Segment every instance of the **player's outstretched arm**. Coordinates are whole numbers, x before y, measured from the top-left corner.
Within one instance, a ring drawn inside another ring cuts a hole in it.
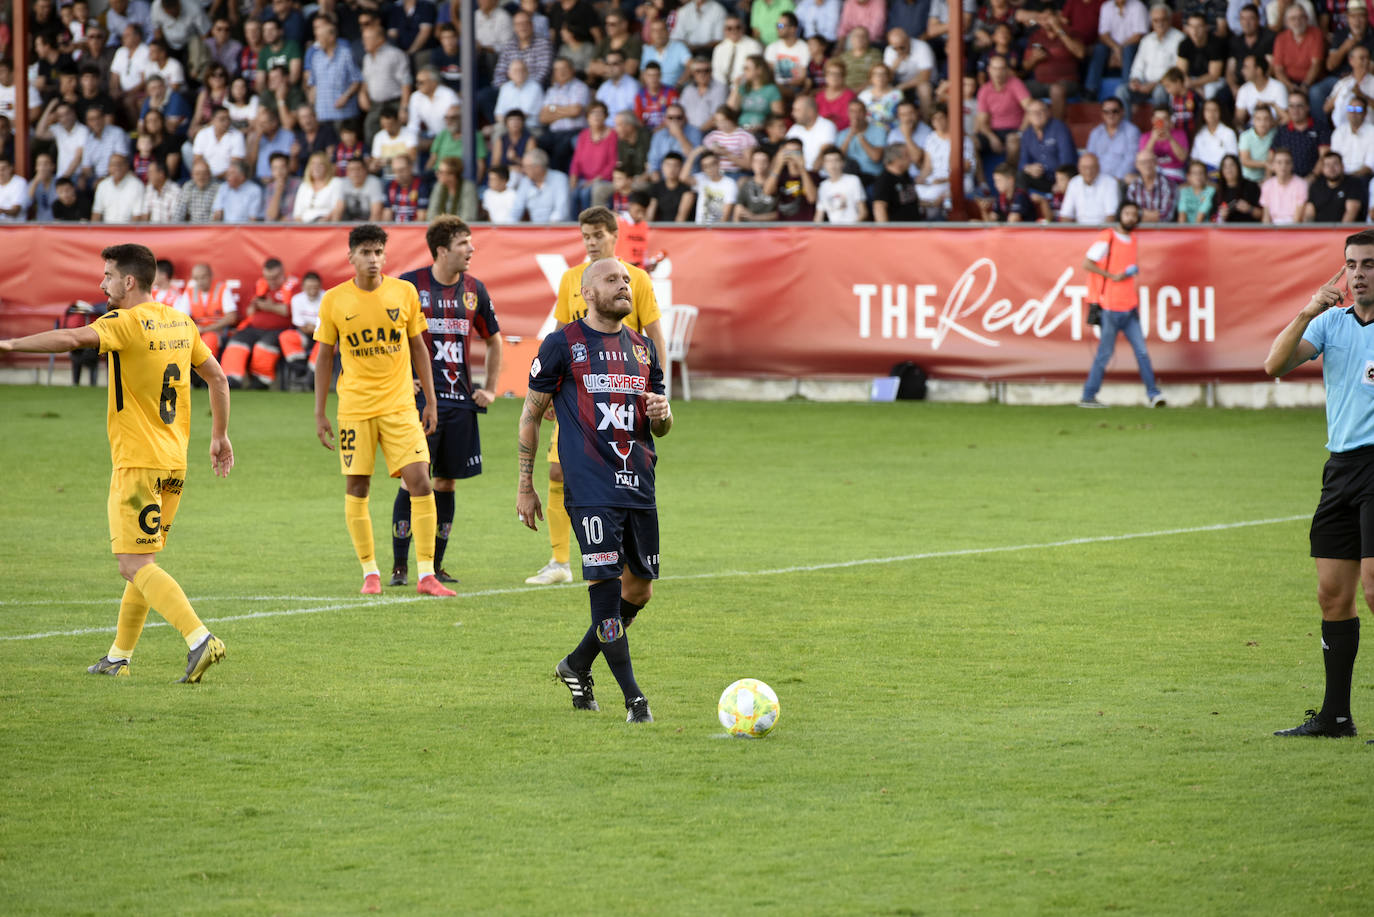
[[[100,345],[99,335],[93,327],[88,325],[83,327],[68,329],[56,329],[16,339],[0,340],[0,352],[53,353],[64,353],[79,349],[98,349]]]
[[[650,392],[645,395],[646,413],[651,422],[651,431],[655,437],[665,437],[672,428],[673,418],[669,401],[666,396]]]
[[[421,413],[422,426],[426,436],[437,429],[437,397],[433,386],[432,366],[429,353],[422,332],[409,338],[410,354],[411,362],[425,398],[425,406]]]
[[[1344,302],[1345,292],[1337,286],[1347,270],[1343,266],[1339,272],[1316,292],[1309,302],[1289,324],[1282,330],[1273,343],[1264,363],[1264,372],[1276,378],[1281,376],[1314,357],[1318,350],[1302,336],[1311,322],[1330,308],[1338,306]]]
[[[332,427],[326,415],[326,406],[328,394],[332,380],[335,349],[335,345],[320,341],[317,357],[315,387],[315,417],[317,428],[317,436],[322,444],[331,451],[334,449],[333,441],[334,437]]]
[[[225,374],[215,358],[211,356],[200,364],[193,367],[194,371],[206,382],[209,394],[212,418],[210,453],[213,471],[216,476],[227,477],[234,464],[234,454],[227,432],[230,410],[230,392]]]
[[[517,480],[517,509],[519,520],[528,527],[537,532],[537,520],[543,519],[541,503],[533,482],[533,469],[539,442],[539,429],[545,413],[551,407],[552,394],[529,390],[518,425],[517,448],[518,473]]]

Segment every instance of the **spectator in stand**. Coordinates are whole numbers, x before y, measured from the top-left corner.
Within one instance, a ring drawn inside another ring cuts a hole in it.
[[[222,178],[227,170],[232,159],[243,158],[246,154],[246,142],[243,134],[230,126],[230,115],[226,108],[218,107],[213,112],[209,126],[198,133],[192,146],[192,154],[194,159],[204,159],[210,167],[212,176],[217,179]]]
[[[1017,186],[1017,172],[1013,165],[1005,161],[994,168],[992,179],[993,191],[992,196],[978,199],[982,220],[989,222],[1035,222],[1038,218],[1038,208],[1026,190]]]
[[[1163,2],[1156,2],[1149,11],[1150,31],[1139,41],[1127,81],[1117,87],[1116,95],[1127,105],[1142,102],[1160,103],[1166,101],[1162,79],[1165,73],[1177,64],[1179,47],[1184,38],[1183,33],[1172,27],[1172,8]]]
[[[1087,224],[1107,224],[1115,217],[1119,203],[1119,186],[1116,179],[1102,172],[1098,157],[1086,151],[1078,159],[1078,174],[1070,179],[1057,215],[1060,221]]]
[[[244,41],[238,57],[237,67],[231,71],[231,76],[244,76],[251,75],[256,72],[258,59],[264,46],[262,25],[257,19],[250,19],[243,22],[242,29]]]
[[[1203,105],[1203,124],[1193,138],[1191,157],[1205,164],[1209,174],[1215,174],[1219,168],[1222,158],[1227,155],[1239,156],[1238,141],[1233,129],[1222,122],[1220,105],[1217,99],[1208,99]]]
[[[381,110],[388,104],[394,104],[398,111],[405,110],[411,101],[412,79],[409,57],[400,49],[386,41],[385,33],[380,24],[369,24],[362,31],[363,55],[361,70],[363,84],[358,97],[359,106],[366,114],[363,130],[363,142],[369,145],[380,127]]]
[[[56,180],[57,200],[53,205],[53,220],[64,222],[82,222],[88,219],[88,212],[84,206],[75,186],[71,180],[66,178],[60,178]]]
[[[835,146],[846,159],[846,168],[852,172],[856,172],[867,187],[881,175],[882,161],[889,131],[886,127],[868,121],[867,109],[862,101],[856,99],[851,101],[847,119],[850,125],[838,133]]]
[[[243,319],[234,331],[223,353],[223,367],[230,389],[254,388],[263,389],[271,387],[280,358],[279,335],[290,328],[290,301],[300,287],[299,278],[288,276],[281,261],[275,257],[264,261],[262,277],[256,283],[254,294],[247,307]]]
[[[180,93],[169,90],[161,76],[154,74],[149,77],[147,83],[147,93],[139,112],[140,120],[149,110],[157,110],[163,115],[165,126],[169,132],[180,135],[185,132],[191,113],[190,106]]]
[[[249,178],[249,168],[243,159],[232,160],[225,176],[225,181],[219,185],[212,207],[212,220],[216,222],[245,223],[261,220],[264,206],[262,188]]]
[[[922,209],[915,182],[911,173],[912,162],[904,144],[891,144],[883,150],[882,170],[872,186],[873,220],[880,223],[899,222],[916,222],[922,219]]]
[[[345,122],[340,124],[337,143],[332,150],[325,150],[334,164],[336,176],[343,177],[346,173],[347,163],[355,158],[365,158],[369,149],[364,146],[359,133],[359,128],[355,122]],[[299,171],[293,158],[291,171],[295,173]],[[479,148],[482,146],[479,133]]]
[[[888,130],[896,124],[896,108],[904,99],[903,92],[892,85],[892,71],[884,64],[879,63],[872,68],[869,75],[869,84],[857,97],[866,107],[868,120]]]
[[[409,116],[408,127],[418,140],[419,148],[423,151],[428,151],[435,137],[444,130],[446,113],[451,109],[460,106],[460,99],[454,91],[443,85],[436,69],[425,65],[416,76],[416,91],[409,97]]]
[[[218,16],[214,19],[209,34],[203,39],[210,67],[217,65],[223,69],[226,74],[226,89],[229,76],[238,75],[240,55],[244,45],[233,37],[230,20],[223,16]],[[204,71],[196,75],[197,79],[204,80],[208,71]]]
[[[445,158],[456,157],[461,159],[465,156],[461,128],[460,110],[458,106],[452,106],[445,116],[444,129],[436,136],[430,148],[430,163],[441,163]],[[485,179],[485,166],[489,151],[482,133],[478,130],[475,134],[477,164],[476,175],[479,182]]]
[[[1276,118],[1285,118],[1288,101],[1287,91],[1282,84],[1268,76],[1268,65],[1265,57],[1249,54],[1244,59],[1241,70],[1247,82],[1239,90],[1236,96],[1235,125],[1238,130],[1243,128],[1249,123],[1257,106],[1266,103],[1273,109]]]
[[[621,112],[615,119],[614,128],[617,140],[617,168],[623,170],[631,179],[632,184],[639,185],[645,184],[649,181],[647,162],[650,143],[650,132],[642,126],[631,112]]]
[[[140,36],[146,39],[152,37],[151,7],[147,0],[109,0],[108,8],[96,20],[103,23],[111,43],[117,42],[127,24],[134,24],[139,30]]]
[[[1346,175],[1341,155],[1332,149],[1323,154],[1319,173],[1310,184],[1307,200],[1303,206],[1301,221],[1323,223],[1350,223],[1362,221],[1365,208],[1365,193],[1364,182],[1353,176]]]
[[[296,110],[296,126],[293,132],[295,144],[292,151],[293,163],[303,163],[316,152],[324,152],[332,162],[340,137],[332,123],[321,122],[316,118],[314,106],[306,103]]]
[[[980,152],[996,155],[1004,154],[1008,161],[1019,160],[1020,131],[1027,122],[1027,112],[1032,98],[1024,84],[1012,74],[1009,63],[1004,57],[995,56],[990,59],[988,67],[989,80],[977,92],[976,130]]]
[[[283,35],[280,23],[275,18],[269,17],[262,22],[264,44],[258,53],[256,73],[242,75],[252,80],[254,90],[259,92],[266,88],[266,75],[273,67],[282,67],[286,69],[290,83],[297,84],[301,81],[303,65],[303,53],[299,44],[289,40]]]
[[[1260,190],[1258,184],[1245,177],[1238,156],[1228,155],[1222,159],[1217,186],[1217,222],[1258,222],[1260,213]]]
[[[28,183],[23,177],[16,174],[12,163],[5,159],[0,159],[0,222],[25,222],[28,218],[28,209],[31,203],[28,191]]]
[[[776,196],[764,193],[772,158],[766,153],[756,148],[751,155],[751,173],[741,177],[738,182],[738,192],[736,206],[733,212],[734,222],[776,222],[778,217]]]
[[[358,157],[349,161],[346,166],[346,175],[340,188],[340,193],[343,209],[339,216],[340,220],[352,222],[379,222],[382,218],[385,199],[385,194],[380,179],[368,172],[365,162]]]
[[[58,38],[53,35],[39,32],[34,35],[34,55],[30,70],[30,81],[42,96],[50,95],[56,85],[58,72],[75,72],[75,63],[70,55],[61,50],[67,46],[67,39],[63,37],[60,44]]]
[[[494,109],[495,116],[502,120],[509,111],[539,112],[543,106],[544,92],[540,85],[530,77],[524,60],[517,58],[510,63],[506,82],[500,87]],[[529,128],[535,133],[542,133],[542,124]]]
[[[155,74],[162,76],[170,89],[181,90],[186,84],[184,69],[180,61],[171,55],[169,47],[165,41],[154,39],[148,46],[149,52],[145,72],[145,78],[149,78]]]
[[[287,39],[294,42],[299,46],[304,46],[309,36],[308,25],[305,17],[295,4],[295,0],[270,0],[271,16],[277,19],[281,25],[283,34]]]
[[[492,167],[499,165],[504,166],[516,173],[520,170],[524,155],[527,149],[534,145],[531,136],[525,129],[526,120],[523,112],[517,110],[507,113],[504,119],[505,132],[493,137],[490,161]]]
[[[897,111],[897,124],[890,130],[886,139],[887,146],[896,143],[903,144],[913,165],[913,178],[918,171],[924,156],[924,143],[931,131],[928,125],[921,121],[917,107],[913,102],[906,101],[899,105]]]
[[[1136,178],[1127,185],[1126,200],[1141,207],[1141,222],[1174,222],[1176,215],[1177,192],[1173,184],[1158,171],[1156,156],[1150,149],[1142,149],[1136,156]]]
[[[1000,30],[1003,34],[999,52],[1005,55],[1011,52],[1011,43],[1016,42],[1019,48],[1023,32],[1015,10],[1009,0],[990,0],[984,5],[980,5],[971,23],[971,35],[968,39],[974,52],[983,52],[1000,43],[997,34]]]
[[[685,158],[677,152],[669,152],[661,162],[661,178],[655,180],[650,186],[651,203],[649,209],[649,220],[661,222],[684,222],[692,199],[690,189],[681,179]]]
[[[607,122],[607,110],[603,103],[595,101],[588,108],[587,117],[588,125],[578,136],[568,172],[569,188],[573,195],[573,209],[579,213],[593,204],[593,196],[597,195],[597,206],[610,194],[610,185],[617,158],[617,139]]]
[[[867,207],[864,189],[858,177],[844,172],[844,156],[833,147],[826,150],[822,156],[824,167],[823,179],[818,187],[815,223],[828,222],[848,225],[867,220]]]
[[[402,127],[399,115],[394,106],[388,104],[383,106],[380,117],[380,129],[373,138],[371,146],[369,167],[372,172],[381,176],[383,183],[391,181],[390,164],[397,155],[408,155],[413,161],[418,155],[419,142],[413,131]]]
[[[680,163],[702,142],[703,136],[701,130],[686,122],[684,107],[679,104],[669,105],[665,113],[663,126],[653,133],[649,150],[647,165],[651,177],[657,180],[665,157],[671,154],[677,154]]]
[[[1285,86],[1289,93],[1300,92],[1306,95],[1317,82],[1324,70],[1326,54],[1326,42],[1319,28],[1313,28],[1307,12],[1294,2],[1283,14],[1285,29],[1275,37],[1272,55],[1272,77]]]
[[[814,98],[804,95],[796,97],[792,107],[793,126],[787,131],[787,137],[798,139],[802,142],[804,154],[804,163],[808,170],[819,168],[821,152],[826,148],[833,145],[837,135],[834,123],[819,116]]]
[[[49,140],[55,143],[57,178],[77,179],[80,175],[85,146],[91,138],[90,132],[84,124],[78,123],[74,106],[66,102],[60,102],[49,110],[38,123],[35,130],[35,138],[39,140]]]
[[[1065,20],[1056,11],[1048,8],[1035,13],[1035,28],[1028,37],[1022,67],[1031,77],[1026,83],[1028,91],[1037,98],[1049,97],[1052,117],[1062,121],[1067,117],[1067,99],[1081,95],[1082,89],[1078,81],[1080,65],[1087,52],[1085,45],[1069,33]],[[929,79],[927,79],[922,106],[929,107]],[[905,88],[899,73],[898,78],[899,86]],[[890,35],[888,47],[892,48],[892,39]]]
[[[815,175],[805,168],[802,141],[798,138],[789,138],[784,140],[775,158],[765,191],[778,197],[779,221],[809,223],[813,221],[817,199],[817,184]]]
[[[1227,47],[1225,39],[1211,33],[1206,15],[1198,9],[1193,9],[1186,15],[1184,29],[1185,37],[1179,45],[1176,66],[1184,72],[1187,89],[1201,93],[1204,99],[1213,99],[1224,89],[1229,93],[1225,78]]]
[[[131,23],[123,27],[120,46],[111,62],[109,92],[122,106],[131,119],[135,116],[142,100],[149,60],[148,46],[144,42],[143,33],[138,25]]]
[[[26,191],[32,210],[33,220],[37,222],[49,222],[53,220],[53,205],[57,198],[55,161],[51,153],[41,152],[35,156],[34,177],[28,182]]]
[[[1285,149],[1292,153],[1295,173],[1306,180],[1317,170],[1321,151],[1330,146],[1330,134],[1318,125],[1309,113],[1307,93],[1301,89],[1290,92],[1288,112],[1289,118],[1276,132],[1273,149]]]
[[[1021,135],[1018,165],[1018,182],[1033,192],[1048,194],[1052,188],[1054,170],[1060,166],[1073,163],[1076,157],[1076,148],[1067,126],[1061,121],[1051,118],[1048,106],[1040,99],[1032,99],[1027,110],[1027,126]]]
[[[1198,119],[1202,103],[1201,97],[1194,90],[1187,89],[1185,77],[1181,69],[1172,66],[1163,76],[1161,83],[1165,91],[1165,104],[1170,110],[1173,125],[1184,131],[1185,136],[1191,137],[1199,127]]]
[[[727,16],[724,25],[724,38],[716,44],[711,53],[711,70],[714,81],[728,87],[737,85],[744,73],[746,63],[751,57],[764,55],[764,47],[759,41],[746,33],[743,20],[740,16],[733,14]],[[839,0],[830,0],[837,4]],[[769,36],[770,42],[774,36]]]
[[[807,43],[801,38],[799,22],[794,12],[785,12],[779,18],[777,39],[768,44],[764,52],[765,59],[772,68],[775,78],[781,89],[793,93],[805,91],[808,87],[808,69],[810,62],[810,53]]]
[[[882,53],[871,45],[870,32],[861,26],[850,30],[845,38],[845,52],[837,56],[845,65],[847,87],[859,94],[866,86],[873,66],[882,62]]]
[[[59,73],[59,94],[76,105],[79,118],[84,119],[85,110],[93,105],[100,105],[107,113],[107,117],[112,117],[117,111],[117,106],[112,96],[105,92],[103,87],[107,80],[103,81],[97,68],[92,65],[83,64],[77,77],[78,89],[74,95],[66,93],[62,88],[63,84],[71,81],[71,73]]]
[[[437,10],[432,0],[402,0],[390,6],[386,13],[387,39],[410,58],[416,70],[424,64],[424,54],[438,43],[434,40],[434,29],[437,22]]]
[[[214,283],[212,267],[206,263],[197,263],[193,268],[190,280],[174,302],[174,307],[190,317],[195,323],[200,333],[201,339],[215,357],[219,357],[223,340],[238,321],[238,310],[237,297],[225,282]]]
[[[1374,32],[1370,31],[1366,0],[1350,0],[1346,5],[1344,25],[1337,23],[1334,17],[1328,17],[1336,27],[1332,36],[1325,62],[1326,76],[1313,85],[1309,93],[1309,103],[1313,113],[1325,112],[1325,101],[1338,80],[1348,75],[1351,70],[1349,54],[1356,47],[1361,47],[1374,55]]]
[[[610,75],[609,68],[604,62],[606,57],[613,52],[619,52],[624,62],[624,71],[633,77],[637,77],[639,70],[639,64],[643,46],[642,39],[630,29],[626,15],[613,6],[605,18],[605,35],[598,42],[595,49],[593,61],[588,65],[587,75],[589,79],[604,79]]]
[[[206,71],[204,84],[197,95],[194,105],[188,135],[194,137],[202,127],[208,123],[216,106],[223,106],[228,103],[230,79],[228,70],[220,65],[212,63]]]
[[[1276,136],[1274,127],[1275,119],[1269,104],[1261,104],[1255,110],[1251,126],[1242,133],[1238,141],[1239,154],[1246,178],[1258,184],[1266,178],[1268,173],[1271,147]]]
[[[778,23],[782,14],[796,9],[794,0],[754,0],[747,8],[749,16],[749,30],[753,37],[764,43],[771,42],[778,33]]]
[[[660,126],[666,106],[678,101],[678,94],[676,90],[663,84],[660,66],[657,61],[650,60],[645,62],[641,70],[641,87],[635,98],[633,110],[637,118],[651,130]]]
[[[766,118],[758,148],[769,154],[770,158],[777,153],[786,137],[786,133],[790,126],[788,120],[781,115],[771,114]]]
[[[459,34],[452,22],[439,24],[437,31],[439,47],[432,50],[427,57],[427,65],[433,67],[438,72],[441,84],[461,97],[463,82],[462,57]],[[487,59],[479,54],[479,64],[475,71],[474,89],[484,88],[488,71],[481,62]]]
[[[802,0],[793,11],[798,19],[804,37],[820,36],[826,43],[833,44],[839,39],[838,25],[842,9],[841,0]],[[901,6],[912,6],[904,0],[896,0]],[[923,25],[921,29],[912,34],[919,35],[924,30]]]
[[[13,119],[16,108],[16,90],[14,86],[12,64],[7,57],[0,56],[0,115]],[[32,123],[38,113],[43,101],[36,88],[30,84],[27,92],[28,104],[26,108]],[[50,106],[64,95],[60,92],[49,104]],[[77,99],[69,99],[74,103]]]
[[[478,0],[475,13],[475,38],[477,45],[476,51],[483,69],[491,71],[495,66],[500,50],[515,38],[512,17],[497,0]]]
[[[839,20],[836,29],[838,38],[845,39],[855,28],[864,28],[868,36],[883,36],[887,28],[887,5],[885,0],[844,0]]]
[[[264,182],[262,219],[268,222],[284,222],[292,219],[295,199],[299,191],[301,180],[291,173],[289,155],[279,152],[270,155],[268,176]]]
[[[1335,129],[1331,135],[1330,150],[1340,153],[1346,173],[1364,180],[1374,173],[1374,126],[1367,121],[1368,103],[1354,99],[1347,107],[1347,121]]]
[[[1298,222],[1308,198],[1308,183],[1293,174],[1292,155],[1286,150],[1275,150],[1272,159],[1273,175],[1261,184],[1261,221],[1268,224],[1284,225]]]
[[[413,162],[408,155],[403,154],[392,158],[391,171],[394,177],[385,187],[383,220],[389,222],[425,222],[427,218],[429,190],[422,178],[414,172]]]
[[[564,173],[548,168],[548,157],[542,150],[535,148],[526,150],[521,162],[523,176],[517,189],[516,199],[511,216],[514,222],[520,222],[527,217],[530,223],[544,224],[568,221],[570,217],[571,200],[568,177]]]
[[[605,105],[612,119],[623,111],[634,111],[636,98],[639,92],[639,83],[633,78],[624,73],[624,58],[619,52],[612,52],[606,59],[608,70],[608,76],[595,93],[595,99]]]
[[[1021,73],[1016,66],[1021,54],[1016,45],[1012,24],[1008,22],[999,22],[993,28],[991,35],[991,43],[979,52],[975,66],[979,86],[987,80],[987,66],[993,56],[1005,57],[1011,65],[1013,73],[1019,77]],[[1011,14],[1010,7],[1006,7],[1007,15]]]
[[[716,113],[714,129],[705,135],[701,145],[718,155],[722,172],[731,179],[737,179],[740,173],[749,171],[752,151],[757,147],[757,140],[754,135],[738,126],[738,112],[725,104]]]
[[[111,153],[108,162],[108,175],[96,186],[91,215],[92,222],[127,223],[132,222],[143,200],[144,186],[129,170],[129,159],[126,153]]]
[[[671,32],[671,39],[684,44],[694,54],[708,54],[714,45],[724,37],[724,27],[726,16],[726,9],[715,0],[688,0],[677,11],[677,16]]]
[[[832,121],[839,130],[848,127],[848,114],[850,103],[859,97],[845,85],[845,65],[839,58],[832,58],[826,62],[824,72],[824,85],[814,95],[819,115]]]
[[[246,159],[251,165],[252,173],[251,178],[264,181],[271,172],[271,158],[278,153],[289,157],[295,144],[295,139],[292,133],[281,126],[276,110],[267,108],[261,108],[255,121],[252,131],[246,139]]]
[[[1149,15],[1142,0],[1109,0],[1100,7],[1098,30],[1098,41],[1093,49],[1085,80],[1085,87],[1090,97],[1098,97],[1103,79],[1111,71],[1119,71],[1124,80],[1130,74],[1140,42],[1149,30]]]
[[[1324,107],[1328,122],[1334,127],[1338,127],[1348,118],[1348,109],[1352,103],[1367,104],[1374,98],[1374,74],[1370,73],[1370,52],[1362,46],[1357,46],[1350,51],[1347,58],[1351,69],[1349,73],[1336,82],[1325,102]]]
[[[692,187],[695,198],[695,223],[699,225],[713,225],[732,221],[738,194],[738,186],[735,180],[724,175],[720,167],[719,156],[704,148],[697,148],[688,160],[686,168],[690,173],[694,161],[700,165],[700,170],[692,178]]]
[[[530,15],[533,33],[536,37],[546,39],[552,42],[554,36],[549,17],[544,14],[542,3],[538,0],[519,0],[518,9]],[[516,12],[512,10],[513,18]]]
[[[498,90],[509,78],[510,66],[513,61],[520,60],[525,63],[528,76],[537,84],[541,85],[548,80],[553,58],[553,50],[548,38],[537,38],[534,33],[533,23],[529,13],[522,10],[512,14],[512,25],[515,38],[501,49],[494,72],[493,90]],[[623,65],[624,55],[621,59]]]
[[[917,181],[917,192],[921,202],[934,217],[941,208],[948,209],[950,205],[951,166],[953,155],[947,108],[944,103],[938,103],[931,116],[931,131],[923,142],[923,155]],[[972,191],[972,179],[977,167],[972,139],[965,135],[963,145],[963,166],[965,194],[970,195]]]
[[[313,335],[317,327],[323,290],[321,278],[315,271],[304,273],[300,290],[290,299],[290,319],[293,327],[281,332],[278,341],[281,352],[287,363],[287,370],[291,384],[305,388],[312,387],[319,347],[318,343],[312,343]]]
[[[232,81],[229,88],[228,98],[223,107],[229,112],[231,126],[237,131],[246,131],[256,116],[261,106],[258,96],[254,94],[249,83],[244,77],[240,76]]]
[[[1209,182],[1207,166],[1196,160],[1191,160],[1188,165],[1186,181],[1180,189],[1177,207],[1177,219],[1179,223],[1190,224],[1201,224],[1211,222],[1216,201],[1216,188]]]
[[[773,80],[772,69],[762,55],[754,55],[746,61],[743,74],[733,86],[726,104],[741,111],[740,125],[748,130],[759,130],[769,113],[783,114],[782,94]]]
[[[928,44],[918,38],[909,37],[907,33],[897,28],[891,28],[887,35],[887,47],[883,53],[882,62],[891,71],[893,81],[899,91],[908,96],[913,95],[919,100],[923,108],[928,108],[933,102],[934,77],[936,65],[934,53]],[[898,4],[906,0],[896,0]],[[823,68],[828,67],[828,60]]]
[[[342,216],[343,191],[342,180],[335,175],[331,160],[324,152],[317,152],[310,155],[306,166],[304,179],[299,186],[292,207],[292,219],[297,222],[306,223],[326,221],[337,221]]]
[[[1175,185],[1182,183],[1185,177],[1185,165],[1188,159],[1188,138],[1185,132],[1173,124],[1171,110],[1165,104],[1154,107],[1151,123],[1151,132],[1141,138],[1140,149],[1148,149],[1155,154],[1160,172]]]
[[[1273,49],[1274,33],[1261,27],[1258,9],[1253,3],[1248,3],[1239,11],[1240,29],[1228,26],[1228,58],[1226,68],[1226,79],[1239,104],[1239,92],[1242,80],[1249,81],[1250,77],[1244,73],[1244,62],[1247,57],[1254,57],[1265,62],[1266,68]]]
[[[575,76],[573,65],[565,56],[554,60],[552,71],[553,81],[544,96],[538,117],[544,131],[539,140],[540,146],[549,153],[552,166],[561,170],[570,164],[574,140],[587,125],[586,112],[592,96],[587,85]]]
[[[707,129],[714,117],[715,111],[727,103],[729,92],[726,84],[713,78],[710,64],[705,57],[696,57],[689,66],[690,81],[685,85],[678,99],[690,124],[699,129]]]
[[[463,176],[463,161],[456,157],[449,157],[440,161],[435,169],[436,181],[431,189],[428,206],[428,219],[432,222],[442,216],[448,215],[457,216],[467,222],[476,221],[478,212],[477,187],[475,182],[467,181]]]
[[[487,220],[494,224],[504,225],[514,223],[513,215],[517,192],[510,186],[510,171],[505,165],[492,166],[488,174],[488,184],[482,193],[482,208]]]
[[[330,16],[321,12],[314,19],[315,44],[311,46],[305,60],[306,80],[316,119],[323,124],[334,126],[341,121],[356,118],[359,114],[357,96],[362,86],[360,70],[347,49],[339,46],[337,39],[337,26]]]
[[[96,182],[108,174],[110,157],[115,154],[123,156],[127,165],[130,154],[129,136],[118,126],[107,123],[106,114],[102,108],[94,106],[87,110],[86,124],[87,136],[81,153],[80,184],[86,188],[93,188]]]

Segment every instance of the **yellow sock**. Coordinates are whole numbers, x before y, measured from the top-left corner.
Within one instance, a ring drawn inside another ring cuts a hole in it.
[[[431,493],[424,496],[411,495],[411,531],[415,546],[419,578],[434,575],[434,555],[437,526],[437,511],[435,497]]]
[[[569,563],[571,528],[571,521],[564,504],[564,482],[550,480],[546,515],[553,558],[557,562],[565,564]]]
[[[116,637],[107,655],[111,659],[130,659],[143,630],[149,610],[148,602],[139,590],[131,583],[127,582],[121,601],[119,612]]]
[[[133,584],[151,606],[182,634],[191,647],[207,632],[177,581],[155,563],[144,565],[135,575]]]
[[[365,574],[379,572],[375,560],[374,539],[368,497],[356,497],[346,493],[345,498],[345,515],[346,525],[358,559],[363,568]]]

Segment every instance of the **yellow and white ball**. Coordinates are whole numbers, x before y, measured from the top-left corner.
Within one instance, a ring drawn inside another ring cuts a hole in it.
[[[754,678],[746,678],[736,681],[727,687],[719,699],[718,708],[719,720],[731,736],[760,738],[768,734],[776,725],[780,715],[780,706],[777,694],[766,684]]]

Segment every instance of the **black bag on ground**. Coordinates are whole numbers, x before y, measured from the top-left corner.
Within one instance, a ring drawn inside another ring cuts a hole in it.
[[[927,376],[924,370],[912,361],[905,361],[895,365],[892,369],[890,375],[899,379],[896,397],[899,400],[925,400],[927,393]]]

